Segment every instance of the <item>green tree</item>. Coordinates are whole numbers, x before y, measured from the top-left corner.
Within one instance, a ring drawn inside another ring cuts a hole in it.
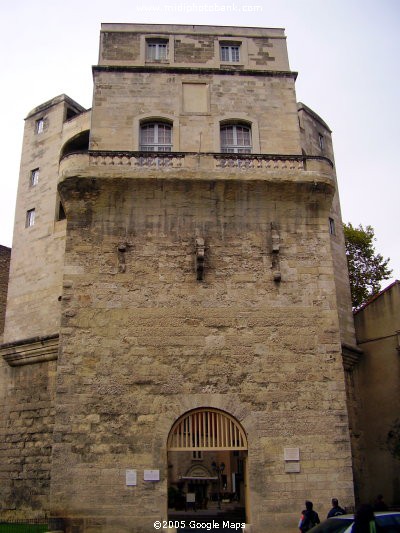
[[[388,267],[389,259],[384,259],[382,255],[376,253],[373,241],[375,240],[374,229],[369,225],[364,228],[361,224],[357,227],[353,227],[351,223],[344,224],[344,232],[346,247],[346,253],[349,272],[352,302],[353,308],[357,309],[381,288],[381,281],[389,279],[392,271]]]

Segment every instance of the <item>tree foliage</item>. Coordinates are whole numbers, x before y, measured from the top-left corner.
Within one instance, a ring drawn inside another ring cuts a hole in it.
[[[357,227],[353,227],[351,223],[344,224],[344,232],[346,247],[346,251],[349,273],[352,302],[353,308],[357,309],[381,288],[381,281],[389,279],[392,271],[388,267],[389,259],[384,259],[382,255],[376,253],[373,241],[375,241],[374,229],[369,225],[364,228],[361,224]]]

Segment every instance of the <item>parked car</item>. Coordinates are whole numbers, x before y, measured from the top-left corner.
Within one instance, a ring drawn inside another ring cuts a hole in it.
[[[351,533],[352,527],[354,520],[354,515],[352,514],[343,515],[334,517],[325,520],[310,530],[309,533]],[[379,533],[400,533],[400,512],[376,512],[375,514],[376,522],[379,528]]]

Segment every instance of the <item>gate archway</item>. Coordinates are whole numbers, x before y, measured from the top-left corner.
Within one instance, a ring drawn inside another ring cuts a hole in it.
[[[247,510],[249,500],[247,490],[247,456],[248,444],[246,432],[237,419],[226,412],[215,408],[197,408],[182,415],[173,425],[169,433],[167,443],[169,474],[168,484],[170,492],[178,491],[175,496],[179,504],[179,512],[188,512],[193,509],[217,515],[229,516],[241,509],[243,517],[248,514]],[[169,515],[173,516],[176,509],[170,501]]]
[[[226,412],[215,409],[205,408],[201,408],[189,412],[178,419],[172,427],[168,439],[168,451],[192,451],[232,450],[247,450],[247,438],[244,430],[238,421]]]

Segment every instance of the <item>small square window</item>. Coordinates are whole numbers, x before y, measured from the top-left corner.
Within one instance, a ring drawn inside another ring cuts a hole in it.
[[[164,61],[168,59],[168,41],[163,39],[156,39],[152,40],[146,40],[146,61]]]
[[[28,227],[30,227],[34,225],[35,221],[35,209],[31,209],[27,211],[26,216],[26,222],[25,226]]]
[[[35,124],[35,130],[37,134],[39,134],[43,133],[44,129],[44,120],[45,119],[41,118],[37,120]]]
[[[33,169],[30,174],[30,184],[31,186],[35,186],[38,184],[39,176],[39,168],[35,168],[37,169]]]
[[[220,60],[223,62],[239,62],[240,60],[240,46],[238,45],[231,45],[225,44],[220,46]]]

